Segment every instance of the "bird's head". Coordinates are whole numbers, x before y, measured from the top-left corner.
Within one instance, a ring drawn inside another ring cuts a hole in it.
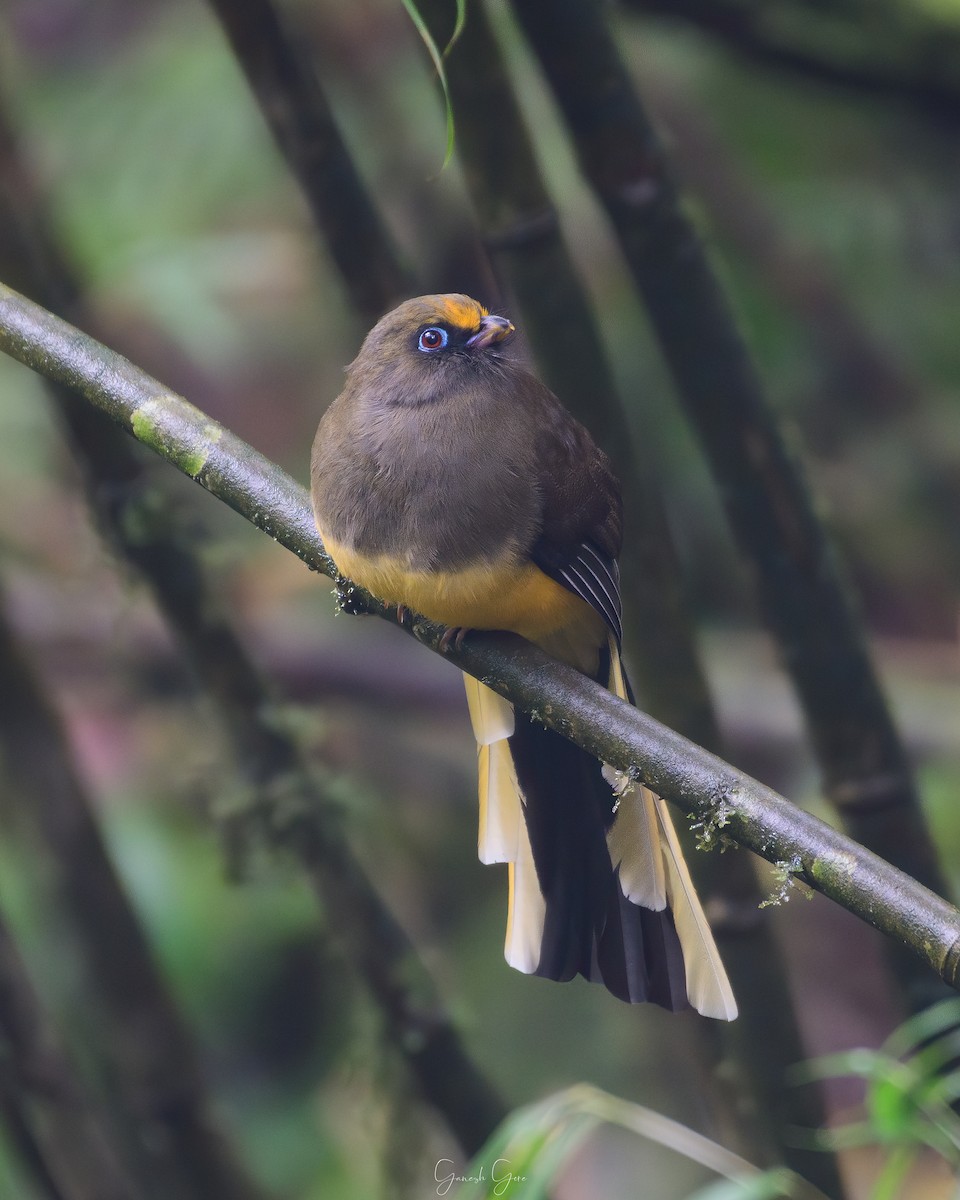
[[[511,321],[489,313],[480,303],[463,294],[438,294],[409,299],[384,316],[368,334],[355,361],[348,367],[348,383],[363,390],[373,389],[382,403],[403,406],[425,405],[450,395],[450,389],[487,371],[497,372],[504,361],[502,350],[516,331]]]

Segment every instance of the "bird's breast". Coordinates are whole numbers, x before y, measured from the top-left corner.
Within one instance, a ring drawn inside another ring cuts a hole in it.
[[[373,560],[401,561],[433,573],[443,571],[459,573],[482,563],[507,560],[516,548],[525,553],[539,534],[541,500],[525,448],[530,444],[502,421],[480,420],[475,412],[464,422],[447,406],[422,410],[389,410],[372,414],[350,413],[348,421],[322,422],[315,447],[313,466],[313,501],[317,522],[336,543]]]
[[[341,572],[388,604],[401,604],[449,627],[513,631],[537,643],[549,642],[552,636],[595,615],[581,599],[547,576],[532,561],[519,559],[513,550],[495,559],[484,560],[459,569],[420,570],[410,566],[410,560],[385,554],[370,555],[342,543],[320,527],[325,546]]]

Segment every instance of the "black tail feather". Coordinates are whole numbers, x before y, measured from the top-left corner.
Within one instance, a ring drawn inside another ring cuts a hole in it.
[[[682,953],[670,911],[653,912],[631,903],[623,894],[605,840],[614,816],[614,797],[597,760],[556,733],[517,713],[516,730],[509,742],[524,803],[525,819],[546,911],[538,975],[567,981],[577,974],[602,983],[618,998],[630,1002],[650,1001],[674,1010],[687,1007]]]

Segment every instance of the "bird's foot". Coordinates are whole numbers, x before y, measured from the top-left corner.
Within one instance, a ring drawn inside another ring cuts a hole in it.
[[[445,631],[440,640],[438,649],[442,653],[447,653],[452,644],[458,652],[462,647],[464,639],[470,631],[467,627],[449,627]]]
[[[396,607],[396,619],[399,626],[404,627],[410,619],[411,616],[410,611],[404,604],[398,604]]]

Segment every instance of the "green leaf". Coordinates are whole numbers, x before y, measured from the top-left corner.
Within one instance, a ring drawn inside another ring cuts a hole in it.
[[[791,1127],[789,1131],[791,1144],[814,1150],[827,1151],[838,1151],[875,1144],[876,1140],[875,1132],[871,1124],[865,1121],[857,1121],[834,1127],[809,1130],[798,1127]]]
[[[846,1051],[842,1051],[808,1060],[794,1065],[789,1072],[789,1081],[793,1084],[800,1084],[843,1075],[854,1075],[868,1080],[882,1073],[894,1060],[884,1053],[864,1048],[856,1048]]]
[[[866,1105],[869,1117],[878,1138],[882,1141],[889,1142],[901,1140],[913,1133],[918,1114],[917,1076],[908,1065],[891,1062],[886,1072],[874,1077],[867,1092]]]
[[[949,998],[910,1018],[897,1028],[888,1038],[882,1047],[883,1052],[894,1057],[901,1057],[908,1054],[943,1034],[951,1032],[960,1027],[960,999]]]
[[[955,1070],[947,1074],[939,1077],[931,1083],[930,1097],[937,1102],[950,1105],[960,1099],[960,1070]]]
[[[456,0],[457,14],[454,29],[448,42],[443,52],[443,57],[446,58],[461,35],[465,27],[467,11],[466,0]]]
[[[610,1095],[589,1085],[579,1084],[511,1114],[494,1133],[466,1173],[474,1178],[458,1193],[458,1200],[484,1200],[488,1197],[505,1194],[502,1184],[509,1173],[511,1182],[522,1182],[524,1200],[546,1200],[560,1169],[600,1123],[617,1125],[725,1177],[733,1190],[717,1193],[732,1200],[776,1200],[781,1197],[823,1200],[821,1193],[788,1171],[762,1173],[745,1160],[690,1129],[654,1111]]]
[[[900,1189],[904,1179],[916,1155],[916,1149],[912,1147],[902,1147],[890,1154],[874,1186],[871,1200],[895,1200],[901,1194]]]
[[[402,0],[403,5],[423,42],[434,65],[443,93],[446,117],[446,142],[445,155],[440,170],[444,170],[451,160],[455,143],[455,127],[453,109],[444,62],[463,31],[466,21],[466,0],[456,0],[456,17],[454,29],[445,48],[441,51],[416,5],[415,0]]]
[[[748,1179],[725,1180],[709,1185],[690,1196],[687,1200],[785,1200],[785,1198],[802,1195],[796,1189],[797,1177],[786,1168],[777,1168]]]

